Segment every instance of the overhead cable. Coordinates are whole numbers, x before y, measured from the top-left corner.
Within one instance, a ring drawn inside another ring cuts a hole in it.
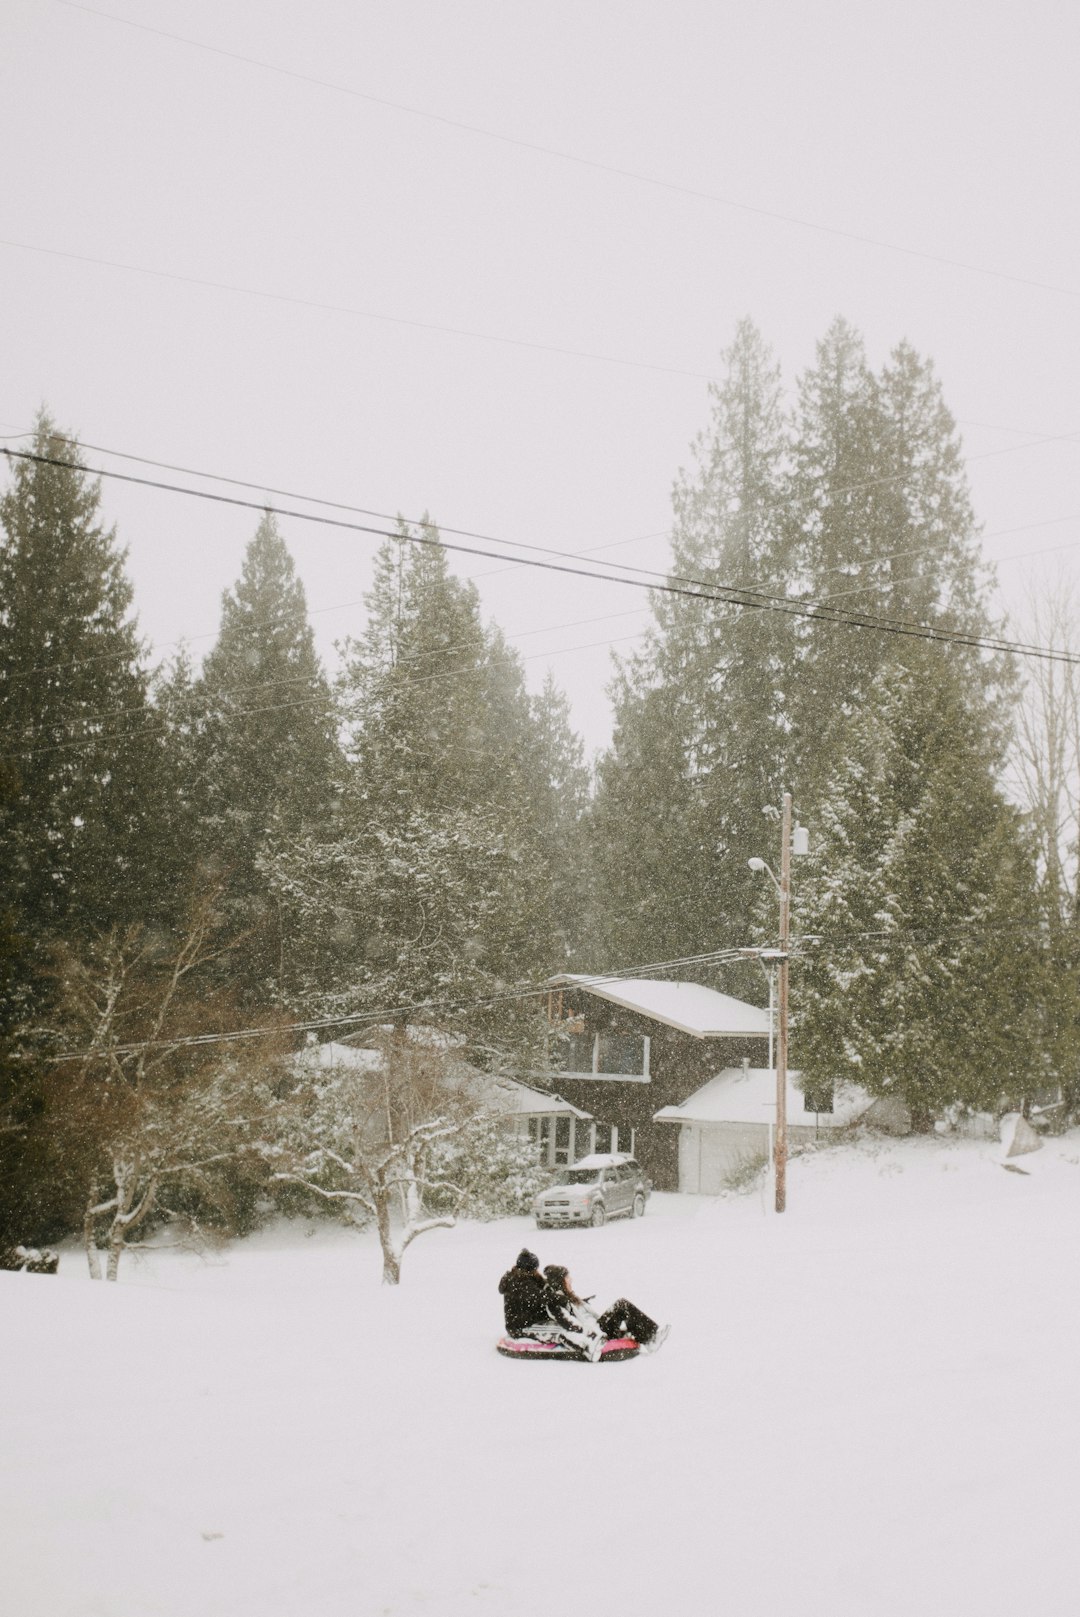
[[[74,0],[56,0],[65,7],[271,73],[416,118],[610,176],[839,239],[1008,283],[1069,297],[1080,295],[1075,288],[1003,271],[754,204],[519,137],[356,88],[110,13]]]
[[[520,565],[580,577],[749,610],[772,610],[792,617],[972,649],[1068,663],[1080,662],[1080,654],[1064,650],[868,613],[813,604],[748,587],[669,575],[665,583],[654,583],[555,561],[523,557]],[[139,486],[328,527],[431,548],[507,561],[506,553],[436,538],[433,533],[404,533],[324,515],[243,499],[238,496],[178,485],[103,468],[88,468],[74,461],[4,447],[0,452],[9,457],[81,472]]]

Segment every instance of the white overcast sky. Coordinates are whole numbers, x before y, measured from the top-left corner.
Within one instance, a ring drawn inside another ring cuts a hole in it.
[[[672,479],[707,416],[706,383],[741,316],[751,315],[775,349],[790,387],[836,313],[862,330],[874,365],[903,337],[934,360],[962,430],[988,557],[999,558],[1002,606],[1015,612],[1031,577],[1080,561],[1080,233],[1077,222],[1079,8],[1070,0],[816,3],[812,0],[552,0],[527,6],[508,0],[121,0],[92,9],[55,0],[0,0],[0,141],[4,172],[0,254],[0,433],[19,432],[42,402],[84,441],[293,490],[533,544],[663,568]],[[590,748],[606,742],[611,647],[626,651],[646,621],[646,597],[626,587],[459,559],[538,682],[551,666]],[[204,653],[256,520],[252,513],[106,484],[105,505],[129,548],[140,626],[161,652],[182,635]],[[328,665],[336,638],[359,631],[375,541],[283,521]],[[85,261],[90,258],[279,295],[261,298]],[[537,145],[712,195],[694,196],[536,150]]]

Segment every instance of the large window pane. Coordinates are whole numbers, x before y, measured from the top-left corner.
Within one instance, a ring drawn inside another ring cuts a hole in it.
[[[566,1039],[564,1055],[564,1070],[569,1073],[591,1073],[593,1069],[593,1054],[594,1040],[592,1035],[580,1034],[573,1034]]]
[[[639,1074],[644,1072],[644,1041],[642,1037],[621,1035],[601,1035],[599,1043],[598,1072],[606,1074]]]

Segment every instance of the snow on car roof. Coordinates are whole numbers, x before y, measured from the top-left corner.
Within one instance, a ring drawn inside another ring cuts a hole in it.
[[[583,1168],[590,1169],[616,1166],[636,1160],[629,1153],[593,1153],[574,1162],[571,1166],[575,1169]]]
[[[769,1036],[769,1018],[766,1010],[697,983],[649,979],[607,977],[568,974],[549,979],[550,987],[577,987],[631,1011],[666,1024],[698,1038]]]

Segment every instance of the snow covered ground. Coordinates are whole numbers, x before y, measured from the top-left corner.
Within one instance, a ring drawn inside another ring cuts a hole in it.
[[[0,1274],[3,1357],[0,1605],[15,1617],[457,1617],[726,1612],[736,1617],[918,1617],[1077,1612],[1076,1522],[1080,1441],[1080,1134],[1071,1134],[1003,1171],[997,1146],[936,1139],[847,1145],[793,1163],[783,1218],[758,1190],[719,1201],[656,1196],[644,1221],[542,1236],[524,1219],[431,1233],[407,1252],[401,1288],[384,1290],[373,1237],[312,1226],[277,1227],[206,1263],[175,1252],[123,1263],[119,1285],[89,1284],[79,1254],[65,1252],[59,1278]],[[496,1281],[525,1239],[603,1301],[623,1292],[674,1326],[661,1354],[609,1366],[510,1363],[493,1352],[501,1321]]]

